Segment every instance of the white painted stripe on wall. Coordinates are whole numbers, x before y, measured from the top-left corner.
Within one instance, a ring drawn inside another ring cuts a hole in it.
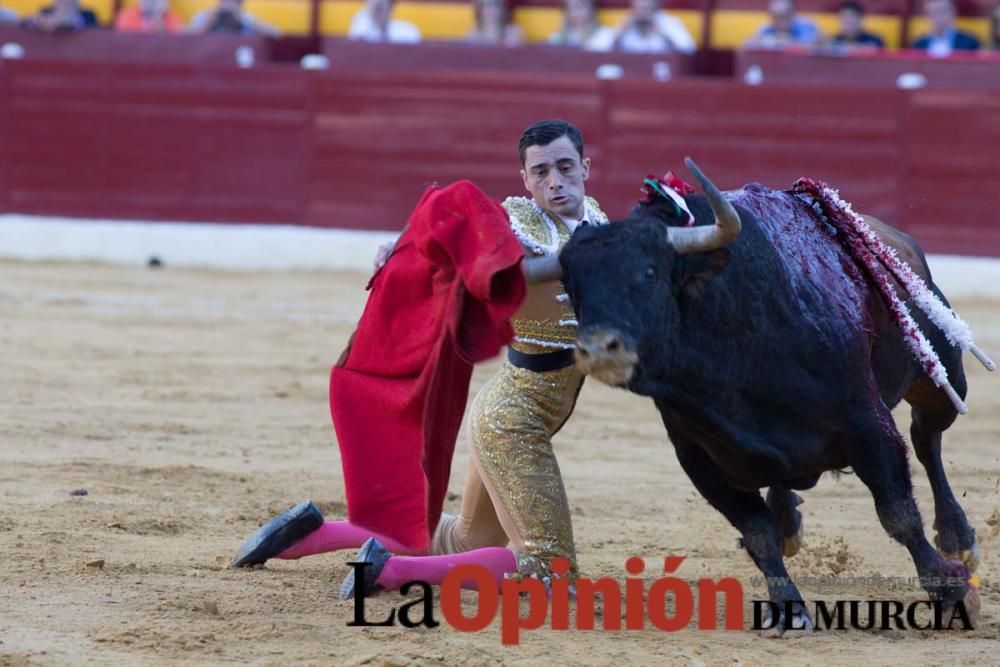
[[[28,260],[90,261],[143,265],[154,255],[168,266],[247,270],[286,270],[293,269],[370,271],[378,246],[397,237],[398,233],[319,228],[285,225],[262,225],[92,220],[0,214],[0,258]],[[936,282],[948,298],[1000,297],[1000,259],[941,255],[931,255],[928,259]]]
[[[29,260],[93,261],[145,265],[151,257],[157,257],[167,266],[231,269],[314,269],[370,271],[378,246],[397,237],[399,233],[316,228],[286,225],[260,225],[90,220],[14,215],[2,215],[0,219],[0,257]]]

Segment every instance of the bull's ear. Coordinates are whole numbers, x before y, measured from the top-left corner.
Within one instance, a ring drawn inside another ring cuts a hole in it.
[[[684,271],[679,282],[680,291],[690,298],[699,298],[707,285],[719,275],[729,261],[730,251],[724,247],[705,253],[699,253],[685,257]]]

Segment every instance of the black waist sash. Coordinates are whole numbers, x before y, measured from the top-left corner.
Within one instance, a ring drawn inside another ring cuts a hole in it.
[[[508,347],[508,361],[514,366],[541,373],[563,369],[575,363],[575,349],[561,349],[550,352],[534,354],[524,353]]]

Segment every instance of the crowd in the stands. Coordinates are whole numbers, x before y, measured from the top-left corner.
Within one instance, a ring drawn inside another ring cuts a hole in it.
[[[682,21],[661,7],[661,0],[631,0],[631,8],[616,26],[604,25],[598,21],[596,0],[565,0],[562,24],[546,41],[550,45],[597,51],[617,51],[637,53],[692,53],[697,45]],[[828,48],[842,51],[884,49],[883,38],[865,29],[865,9],[860,0],[844,0],[837,9],[838,27],[836,34],[825,34],[814,22],[797,13],[794,0],[766,0],[769,19],[745,45],[749,48],[774,49],[791,47]],[[243,0],[217,0],[215,7],[199,13],[186,23],[170,5],[170,0],[138,0],[137,4],[120,9],[111,27],[124,32],[169,32],[259,34],[278,37],[281,31],[244,10]],[[989,40],[983,45],[978,38],[957,28],[954,0],[923,0],[923,10],[931,30],[915,39],[908,47],[928,52],[930,56],[945,57],[959,51],[1000,50],[1000,3],[991,11]],[[353,17],[347,35],[349,39],[373,42],[418,43],[423,39],[417,25],[393,17],[395,0],[366,0],[364,7]],[[465,39],[474,44],[516,47],[526,44],[523,32],[513,20],[508,0],[473,0],[474,26]],[[0,23],[17,23],[26,28],[49,32],[73,31],[99,27],[95,13],[79,5],[80,0],[55,0],[32,16],[20,17],[0,5]]]

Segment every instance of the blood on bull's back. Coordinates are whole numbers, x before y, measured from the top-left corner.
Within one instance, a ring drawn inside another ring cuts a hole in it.
[[[864,276],[836,237],[836,231],[805,197],[757,184],[749,184],[738,190],[727,192],[726,196],[735,205],[752,213],[766,241],[773,249],[778,260],[773,281],[785,281],[796,299],[788,305],[798,309],[802,325],[815,331],[817,335],[840,337],[849,331],[855,333],[871,331],[867,305],[868,289]],[[739,240],[730,249],[739,254],[742,245]],[[745,244],[755,242],[746,234]]]

